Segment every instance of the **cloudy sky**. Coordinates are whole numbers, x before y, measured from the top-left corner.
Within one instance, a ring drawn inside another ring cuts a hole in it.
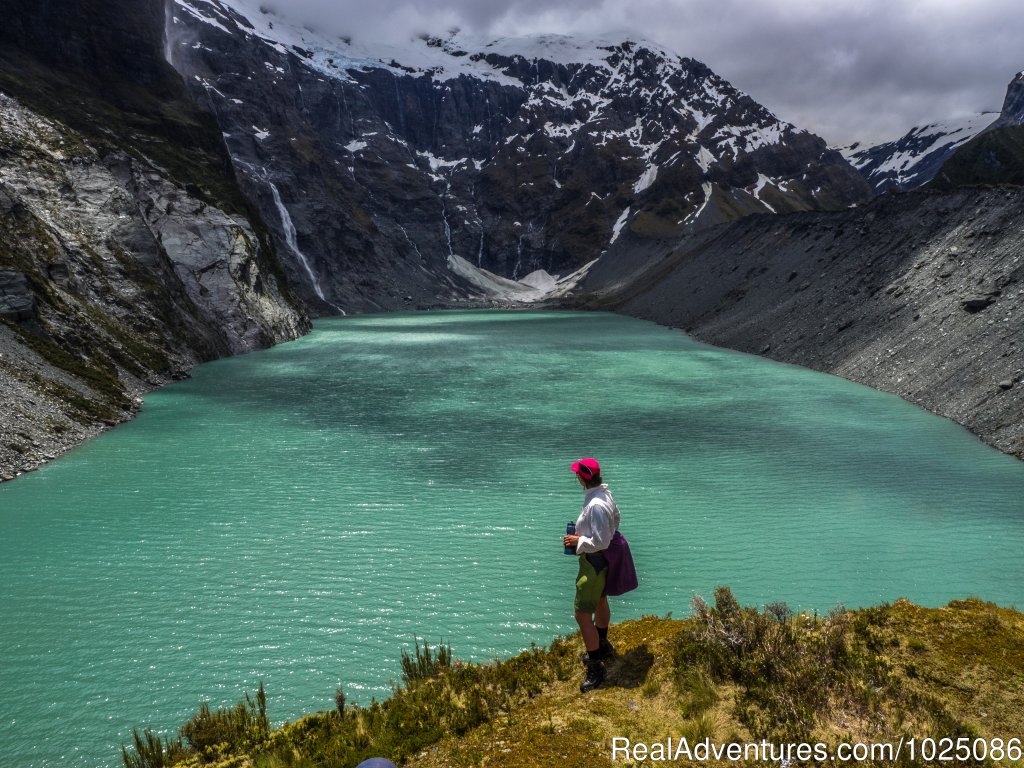
[[[438,34],[456,26],[468,33],[489,36],[542,32],[599,34],[615,32],[642,36],[704,63],[784,119],[822,135],[833,144],[894,138],[916,124],[1000,108],[1007,83],[1024,67],[1024,16],[1019,0],[629,0],[372,0],[280,0],[268,4],[361,39],[395,41],[419,32]]]

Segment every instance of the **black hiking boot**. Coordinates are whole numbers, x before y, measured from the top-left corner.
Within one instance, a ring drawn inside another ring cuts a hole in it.
[[[594,657],[603,661],[611,659],[615,656],[616,652],[614,646],[606,639],[601,639],[599,647],[594,654]],[[586,664],[589,658],[587,650],[580,654],[580,659],[581,663]]]
[[[586,666],[587,668],[585,678],[580,687],[581,693],[585,693],[600,686],[605,679],[606,673],[603,662],[599,659],[587,659]]]

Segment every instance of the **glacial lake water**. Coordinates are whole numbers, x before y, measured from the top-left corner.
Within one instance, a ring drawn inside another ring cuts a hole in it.
[[[567,466],[576,457],[594,455],[604,463],[640,573],[641,589],[613,602],[613,621],[645,614],[687,614],[691,597],[727,583],[747,605],[786,599],[794,607],[824,611],[839,603],[854,607],[907,597],[930,606],[973,594],[1007,605],[1024,604],[1024,464],[983,445],[963,429],[892,397],[837,378],[695,343],[678,331],[608,314],[516,312],[436,312],[321,320],[309,337],[267,351],[201,366],[190,379],[148,396],[141,416],[35,473],[0,487],[0,766],[117,766],[132,725],[171,734],[206,699],[214,706],[233,704],[263,679],[275,722],[331,707],[339,683],[357,703],[386,695],[414,638],[450,641],[456,655],[477,661],[505,657],[575,628],[570,611],[575,560],[562,554],[560,538],[583,498]]]

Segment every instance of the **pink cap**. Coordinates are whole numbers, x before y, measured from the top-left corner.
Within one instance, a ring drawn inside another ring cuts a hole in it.
[[[575,462],[571,466],[571,471],[583,477],[586,481],[600,474],[600,466],[597,460],[593,458],[585,458]]]

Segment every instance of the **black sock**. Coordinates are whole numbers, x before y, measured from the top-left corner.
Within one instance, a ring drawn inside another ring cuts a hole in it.
[[[599,636],[599,640],[607,641],[608,627],[596,627]]]

